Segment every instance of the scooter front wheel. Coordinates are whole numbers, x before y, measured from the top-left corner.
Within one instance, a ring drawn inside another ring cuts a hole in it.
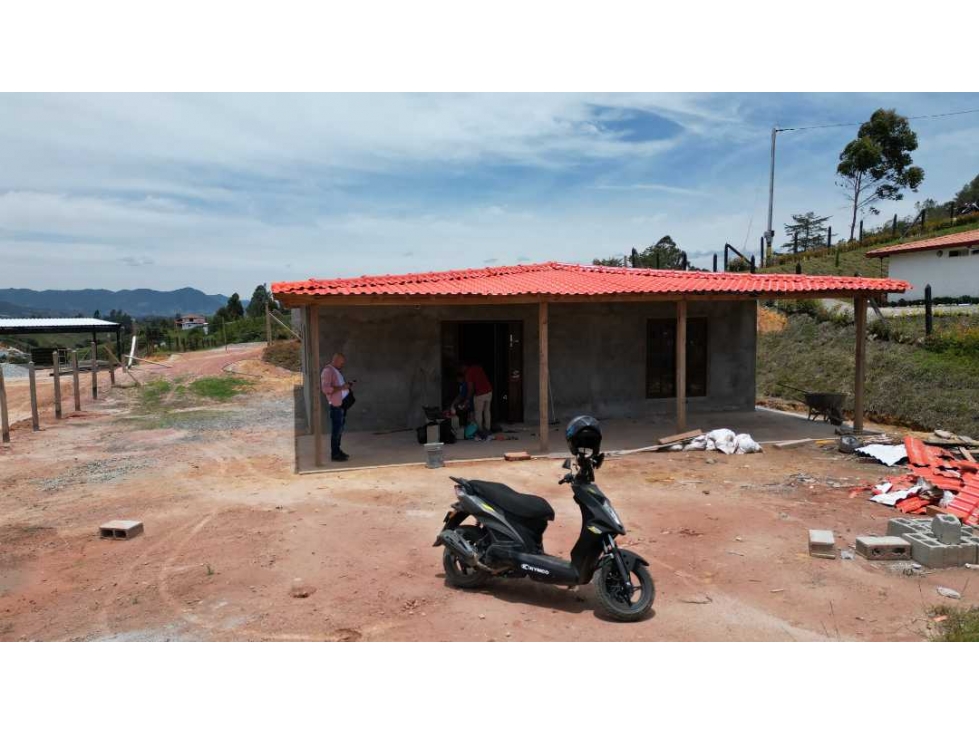
[[[627,589],[616,564],[609,559],[599,569],[594,582],[598,599],[604,612],[614,620],[624,622],[633,622],[644,618],[652,607],[655,596],[655,586],[652,578],[645,565],[637,564],[630,573],[630,580],[633,588],[631,594]]]

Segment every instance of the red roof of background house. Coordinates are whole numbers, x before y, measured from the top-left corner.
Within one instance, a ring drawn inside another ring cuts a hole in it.
[[[864,256],[869,257],[882,257],[909,252],[934,250],[973,244],[979,244],[979,229],[972,230],[938,237],[891,245],[868,251]]]
[[[303,296],[534,296],[601,296],[625,294],[752,294],[768,296],[849,292],[877,293],[902,292],[910,287],[907,282],[891,279],[762,273],[754,274],[640,269],[545,262],[547,263],[399,275],[382,275],[272,283],[272,292],[276,297]]]

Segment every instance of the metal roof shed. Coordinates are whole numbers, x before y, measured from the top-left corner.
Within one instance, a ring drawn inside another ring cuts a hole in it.
[[[100,319],[90,318],[6,318],[0,320],[0,335],[47,334],[91,333],[93,341],[97,341],[97,333],[116,333],[117,350],[121,355],[121,324]]]

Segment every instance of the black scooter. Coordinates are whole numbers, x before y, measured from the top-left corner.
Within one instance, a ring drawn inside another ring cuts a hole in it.
[[[564,469],[573,469],[558,484],[569,483],[582,515],[581,533],[571,553],[571,562],[544,553],[542,538],[549,521],[554,519],[554,510],[544,498],[517,492],[504,484],[452,477],[458,500],[448,513],[434,546],[444,546],[443,563],[448,584],[460,588],[476,588],[492,577],[528,577],[539,582],[572,586],[588,584],[595,575],[597,596],[604,611],[616,621],[636,621],[646,616],[654,601],[655,589],[646,561],[635,553],[617,548],[614,537],[625,534],[625,529],[609,501],[594,482],[594,470],[601,467],[605,454],[582,451],[564,462]],[[471,515],[476,525],[461,525]]]

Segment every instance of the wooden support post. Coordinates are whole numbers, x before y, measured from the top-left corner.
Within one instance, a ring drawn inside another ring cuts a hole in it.
[[[74,408],[77,413],[81,410],[80,383],[78,358],[77,354],[77,350],[72,350],[72,364],[73,386]]]
[[[320,347],[319,308],[316,304],[309,308],[309,322],[311,343],[311,358],[309,368],[310,389],[312,396],[312,431],[314,439],[314,462],[316,467],[323,466],[322,405],[322,392],[320,378]]]
[[[5,382],[2,369],[0,369],[0,442],[5,444],[10,443],[9,418],[8,414],[7,399],[5,389]]]
[[[53,352],[53,375],[54,387],[55,415],[56,419],[62,419],[62,403],[60,373],[60,354],[56,347]]]
[[[686,362],[687,302],[682,300],[677,302],[676,309],[676,376],[675,380],[676,386],[676,433],[682,433],[686,431]]]
[[[854,310],[856,333],[854,399],[854,410],[853,427],[855,432],[863,431],[864,415],[864,392],[866,348],[867,298],[858,296],[854,301]]]
[[[265,308],[266,336],[267,340],[267,346],[272,346],[272,336],[271,319],[269,307],[268,303],[266,301]]]
[[[29,388],[32,419],[32,428],[35,432],[40,430],[36,386],[35,366],[33,361],[29,361],[28,366]]]
[[[539,351],[539,422],[540,452],[546,455],[549,451],[549,371],[548,305],[547,301],[541,301],[539,305],[538,331]]]
[[[97,400],[98,396],[98,371],[97,348],[97,342],[93,340],[91,348],[92,350],[91,362],[92,384],[92,396],[93,400]]]

